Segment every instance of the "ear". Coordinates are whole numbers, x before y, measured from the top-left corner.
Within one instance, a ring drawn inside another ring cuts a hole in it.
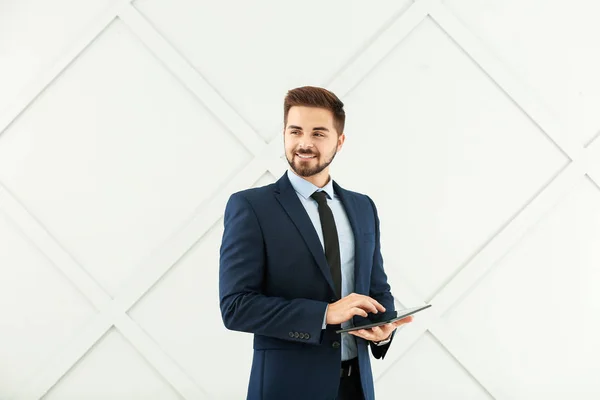
[[[345,134],[343,133],[338,137],[337,150],[339,152],[341,150],[343,145],[345,141]]]

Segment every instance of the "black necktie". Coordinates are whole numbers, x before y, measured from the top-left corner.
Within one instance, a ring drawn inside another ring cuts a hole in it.
[[[327,204],[327,194],[323,191],[312,193],[311,198],[317,201],[324,242],[325,254],[327,261],[329,265],[335,288],[338,298],[341,298],[341,285],[342,281],[341,272],[341,262],[338,235],[333,214],[330,208]]]

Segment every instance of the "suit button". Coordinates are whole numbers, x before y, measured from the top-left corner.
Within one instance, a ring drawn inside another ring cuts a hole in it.
[[[340,342],[336,341],[335,340],[332,344],[332,347],[336,349],[340,347]]]
[[[304,333],[299,333],[299,337],[300,339],[304,339],[305,336]]]
[[[298,332],[294,332],[294,338],[299,338],[299,333]]]
[[[289,335],[292,339],[294,337],[294,333],[293,332],[289,332]]]
[[[307,339],[307,341],[310,337],[311,336],[307,333],[305,333],[305,339]]]

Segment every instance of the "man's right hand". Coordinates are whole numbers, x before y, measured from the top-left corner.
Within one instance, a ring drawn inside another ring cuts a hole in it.
[[[326,316],[326,323],[333,325],[340,324],[349,320],[356,315],[367,317],[369,313],[385,312],[385,308],[378,302],[369,296],[353,293],[333,303],[329,304]]]

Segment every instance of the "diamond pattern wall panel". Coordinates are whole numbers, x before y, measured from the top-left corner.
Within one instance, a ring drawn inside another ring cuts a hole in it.
[[[222,231],[222,219],[216,224],[199,242],[129,313],[132,317],[167,353],[171,355],[213,399],[235,399],[244,397],[251,365],[252,349],[252,335],[228,331],[223,325],[219,309],[218,284],[218,252]]]
[[[190,92],[177,81],[136,39],[123,23],[117,20],[34,102],[0,138],[0,180],[51,230],[53,234],[110,294],[116,294],[120,285],[129,275],[141,258],[157,246],[184,222],[199,204],[210,198],[223,182],[240,170],[249,161],[249,154],[236,139],[223,128]]]
[[[378,205],[386,270],[398,305],[409,306],[431,302],[434,306],[399,331],[386,360],[372,360],[378,399],[414,398],[419,399],[596,399],[600,393],[594,375],[600,358],[598,276],[600,152],[598,106],[596,2],[405,0],[367,4],[360,2],[220,2],[117,0],[90,3],[62,0],[52,6],[29,0],[0,9],[0,88],[0,385],[0,398],[16,400],[100,398],[237,399],[245,397],[252,352],[252,336],[224,329],[218,307],[218,256],[224,206],[231,192],[276,181],[288,166],[282,154],[281,101],[289,88],[302,85],[322,85],[334,91],[346,103],[348,139],[332,170],[334,178],[347,188],[369,194]]]
[[[398,398],[408,398],[416,400],[444,399],[451,400],[471,399],[476,400],[488,400],[492,398],[448,352],[431,334],[425,334],[392,369],[378,380],[376,385],[377,391],[376,396],[380,393],[383,398],[394,398],[393,393]]]
[[[363,192],[371,193],[385,217],[382,222],[383,238],[388,269],[395,279],[407,278],[425,298],[430,298],[486,241],[566,164],[567,160],[536,125],[459,49],[432,20],[428,19],[419,25],[347,98],[349,113],[366,115],[353,123],[347,134],[346,146],[335,168],[338,178],[350,182],[356,181]],[[381,171],[377,179],[368,179],[375,171]],[[536,162],[531,164],[531,153],[535,152]]]
[[[577,188],[531,230],[458,305],[449,311],[445,318],[448,324],[454,327],[473,352],[483,359],[493,361],[490,366],[514,398],[542,398],[553,400],[568,397],[590,400],[600,397],[600,386],[596,377],[600,347],[600,296],[597,290],[600,284],[600,249],[598,245],[600,238],[600,190],[586,178],[581,178]]]
[[[79,400],[83,398],[90,399],[125,399],[174,400],[182,398],[153,370],[118,332],[111,330],[91,349],[89,354],[74,366],[42,399],[47,400]]]
[[[600,56],[598,40],[600,36],[600,27],[596,19],[600,10],[597,4],[584,0],[571,1],[567,4],[557,0],[546,1],[538,0],[479,1],[475,0],[444,0],[448,7],[505,62],[515,74],[533,89],[542,101],[548,104],[570,134],[583,144],[587,143],[600,132],[600,116],[597,111],[600,107],[600,78],[597,72],[600,68]]]
[[[77,291],[60,272],[20,231],[13,221],[0,210],[0,316],[0,393],[0,397],[4,398],[4,394],[14,391],[34,372],[36,368],[75,336],[82,327],[95,314],[93,308],[82,294]]]
[[[22,0],[1,3],[0,10],[0,52],[1,56],[0,71],[0,114],[13,105],[16,98],[26,86],[47,68],[71,45],[74,38],[80,35],[99,13],[107,9],[112,0],[58,0],[51,3],[39,0]]]
[[[211,398],[220,399],[235,399],[244,398],[251,365],[252,347],[252,335],[228,331],[223,325],[219,309],[218,284],[218,258],[220,242],[223,231],[223,222],[221,218],[184,257],[172,269],[129,313],[157,342],[168,353],[207,391]],[[276,179],[271,174],[265,174],[254,186],[260,186],[271,183]],[[239,360],[232,363],[232,359]]]
[[[409,0],[396,1],[388,0],[370,4],[359,1],[336,1],[322,2],[312,0],[294,4],[269,0],[251,2],[227,1],[211,4],[208,8],[206,3],[181,0],[166,2],[158,0],[138,0],[133,3],[169,41],[186,56],[195,67],[266,140],[282,130],[281,100],[285,94],[285,89],[309,84],[326,84],[357,52],[371,41],[373,36],[394,17],[403,12],[410,4]]]

